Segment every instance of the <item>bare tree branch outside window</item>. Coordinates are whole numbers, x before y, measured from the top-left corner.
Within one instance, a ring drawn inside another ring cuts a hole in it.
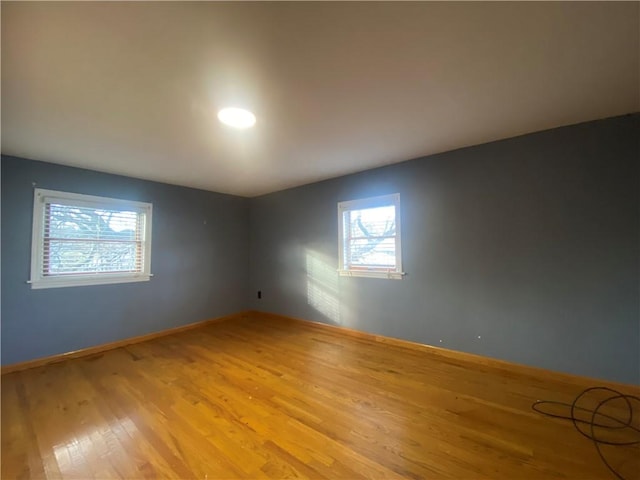
[[[45,222],[44,248],[45,254],[44,275],[82,274],[100,272],[134,272],[140,268],[141,262],[139,256],[140,230],[138,222],[138,214],[134,212],[113,211],[54,204],[50,204]]]

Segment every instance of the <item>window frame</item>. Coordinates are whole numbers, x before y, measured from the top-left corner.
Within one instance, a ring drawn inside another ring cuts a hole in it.
[[[338,212],[338,233],[339,255],[339,265],[338,272],[340,276],[364,277],[375,278],[400,279],[406,274],[402,268],[401,223],[400,192],[392,194],[339,202],[337,210]],[[381,207],[384,206],[393,206],[395,210],[396,233],[395,234],[395,251],[396,263],[395,268],[368,267],[364,266],[356,268],[346,268],[345,263],[345,237],[344,212],[352,210],[359,210],[371,208]]]
[[[96,285],[149,281],[152,276],[151,271],[151,260],[152,204],[150,203],[52,190],[35,188],[34,193],[31,256],[31,277],[28,282],[33,289]],[[144,215],[144,238],[142,242],[143,255],[142,272],[125,272],[119,273],[101,272],[73,275],[43,275],[44,255],[44,238],[45,210],[48,203],[55,203],[72,206],[111,209],[120,209],[124,211],[133,211]]]

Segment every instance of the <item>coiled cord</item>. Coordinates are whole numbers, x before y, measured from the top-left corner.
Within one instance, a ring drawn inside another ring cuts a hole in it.
[[[584,390],[575,398],[571,404],[562,402],[547,400],[540,400],[532,403],[532,409],[537,412],[549,417],[571,420],[577,431],[592,441],[602,461],[609,470],[620,480],[626,480],[621,473],[613,467],[602,452],[601,445],[624,446],[640,445],[640,428],[634,424],[634,406],[636,410],[636,420],[640,411],[640,397],[632,395],[627,395],[613,389],[605,387],[591,387]],[[586,408],[578,405],[587,395],[597,393],[606,393],[606,398],[600,400],[594,408]],[[626,411],[623,415],[624,419],[600,411],[607,405],[615,401],[625,407]],[[544,411],[544,407],[552,405],[570,409],[569,414],[564,415]],[[612,432],[612,430],[631,437],[628,439],[608,439],[602,437],[602,432]],[[579,412],[590,414],[590,419],[586,420],[577,416]],[[601,429],[597,435],[597,429]]]

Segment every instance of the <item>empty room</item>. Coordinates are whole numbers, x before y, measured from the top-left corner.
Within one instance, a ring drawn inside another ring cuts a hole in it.
[[[34,2],[1,2],[1,479],[403,479],[640,479],[640,2]]]

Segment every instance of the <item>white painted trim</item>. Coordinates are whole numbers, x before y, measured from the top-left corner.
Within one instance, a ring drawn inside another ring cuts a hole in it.
[[[95,274],[94,275],[67,277],[46,277],[46,280],[41,280],[29,281],[32,289],[38,289],[53,288],[75,286],[84,286],[110,284],[138,282],[149,281],[152,275],[145,275],[137,274],[129,276],[106,274]]]
[[[63,287],[123,283],[149,281],[152,276],[151,271],[152,204],[149,203],[50,190],[35,188],[34,196],[31,259],[31,276],[28,282],[32,289],[56,288]],[[143,271],[134,273],[96,273],[73,276],[66,275],[54,276],[42,276],[43,253],[42,249],[43,245],[42,239],[44,232],[44,207],[46,203],[55,203],[75,206],[110,209],[118,208],[133,211],[144,214],[144,256]]]
[[[338,272],[340,276],[361,277],[395,279],[401,279],[406,274],[402,268],[401,229],[401,218],[400,197],[399,193],[340,202],[337,207],[338,215],[338,221],[339,265]],[[396,267],[394,270],[373,268],[365,270],[355,270],[345,269],[344,260],[344,226],[343,215],[345,211],[357,209],[373,208],[381,206],[388,206],[393,205],[395,209],[396,232],[395,239]]]
[[[338,274],[341,276],[350,277],[366,277],[370,278],[393,279],[403,279],[401,278],[407,274],[405,272],[391,271],[387,271],[369,270],[365,271],[361,270],[358,271],[354,270],[338,270]]]

